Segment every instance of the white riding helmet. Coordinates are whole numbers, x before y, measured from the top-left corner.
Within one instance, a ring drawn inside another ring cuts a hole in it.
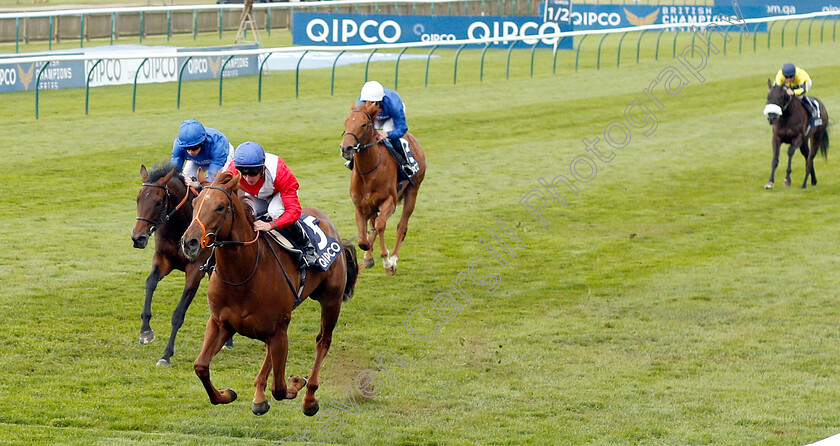
[[[360,96],[360,100],[365,101],[376,102],[381,102],[384,96],[384,88],[379,82],[375,81],[369,81],[364,84],[361,90]]]

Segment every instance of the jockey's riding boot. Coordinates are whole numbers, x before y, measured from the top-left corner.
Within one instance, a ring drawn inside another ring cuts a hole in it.
[[[288,234],[292,236],[297,244],[302,247],[303,250],[302,255],[305,269],[314,265],[318,259],[317,253],[309,238],[306,234],[301,225],[300,221],[296,221],[295,223],[287,227]]]
[[[403,149],[401,140],[398,138],[388,138],[389,141],[394,149],[394,152],[400,169],[406,176],[411,177],[415,172],[411,168],[406,158],[405,150]]]
[[[821,126],[822,122],[819,115],[818,107],[810,97],[802,96],[802,102],[804,103],[806,110],[809,114],[811,123],[814,126]]]

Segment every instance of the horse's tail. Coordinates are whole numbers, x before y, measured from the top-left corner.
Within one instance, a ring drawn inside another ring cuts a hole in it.
[[[828,122],[822,132],[816,135],[816,143],[818,144],[820,152],[823,157],[827,159],[827,156],[830,142],[828,130]]]
[[[359,273],[359,269],[357,260],[356,245],[350,241],[343,240],[342,244],[344,248],[344,254],[347,265],[347,278],[343,298],[343,302],[347,302],[352,298]]]

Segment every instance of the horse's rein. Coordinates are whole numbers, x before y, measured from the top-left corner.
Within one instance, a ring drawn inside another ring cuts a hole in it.
[[[259,231],[256,231],[256,236],[253,240],[245,242],[239,241],[220,241],[216,239],[216,234],[223,225],[228,215],[232,215],[233,201],[232,196],[225,189],[215,186],[206,186],[205,189],[215,189],[223,192],[229,200],[229,203],[225,210],[222,220],[214,232],[208,232],[205,226],[199,217],[207,197],[206,193],[200,204],[198,210],[195,214],[193,221],[198,223],[202,230],[202,237],[200,241],[201,248],[222,246],[227,245],[235,245],[240,246],[249,245],[256,242],[259,238]],[[213,241],[209,242],[211,236],[213,237]]]

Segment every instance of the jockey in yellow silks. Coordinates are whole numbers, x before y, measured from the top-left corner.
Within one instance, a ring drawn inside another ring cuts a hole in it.
[[[804,69],[796,67],[793,63],[785,63],[775,77],[774,84],[787,87],[792,95],[802,98],[802,102],[812,119],[812,125],[817,126],[822,124],[819,112],[819,105],[816,101],[804,95],[811,89],[812,81],[809,75]]]

